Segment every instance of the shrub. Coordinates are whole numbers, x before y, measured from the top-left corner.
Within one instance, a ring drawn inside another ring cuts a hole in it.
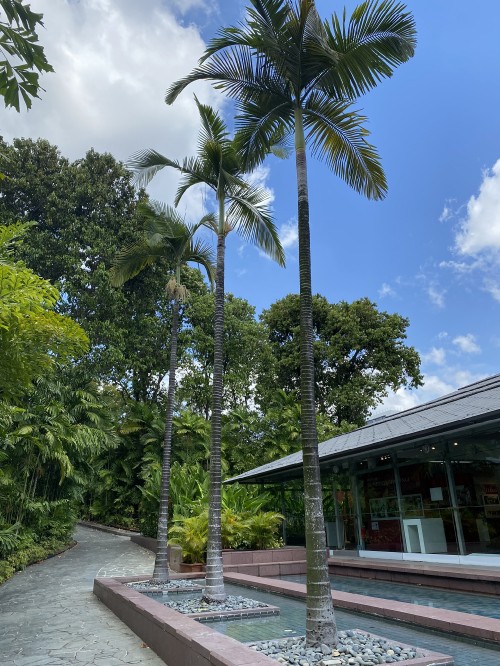
[[[71,543],[70,539],[59,540],[54,538],[49,538],[36,542],[32,536],[24,534],[20,540],[22,545],[14,552],[9,555],[4,559],[0,561],[0,584],[4,582],[16,572],[24,569],[29,565],[41,561],[66,549]]]
[[[181,517],[174,519],[174,524],[169,531],[169,538],[171,542],[180,545],[182,549],[184,562],[199,563],[205,561],[205,557],[208,534],[208,511],[204,511],[197,516]]]
[[[275,512],[260,512],[248,518],[245,522],[245,539],[250,549],[268,549],[282,546],[282,542],[277,535],[278,530],[285,516]]]

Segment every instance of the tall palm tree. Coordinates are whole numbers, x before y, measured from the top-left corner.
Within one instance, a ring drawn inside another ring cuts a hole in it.
[[[175,168],[182,176],[175,200],[176,206],[190,187],[202,184],[211,189],[215,196],[218,210],[217,222],[212,227],[217,236],[216,287],[215,296],[213,395],[211,421],[210,494],[205,597],[209,601],[222,601],[226,598],[223,577],[221,531],[221,424],[223,377],[224,290],[225,244],[227,235],[234,229],[259,247],[280,264],[284,266],[284,253],[267,204],[268,195],[263,189],[249,184],[244,178],[245,166],[233,140],[229,136],[223,120],[219,114],[209,106],[201,104],[195,97],[201,120],[201,130],[197,155],[180,162],[167,158],[153,150],[141,151],[129,163],[130,168],[138,173],[140,183],[146,183],[163,167]]]
[[[144,219],[144,234],[140,240],[122,249],[115,258],[110,272],[111,282],[114,286],[119,286],[139,273],[146,267],[161,260],[167,259],[172,267],[174,274],[167,283],[167,293],[172,301],[172,316],[168,396],[164,435],[160,500],[157,534],[158,545],[153,574],[153,580],[165,582],[169,581],[169,570],[167,545],[170,474],[172,442],[172,425],[176,385],[177,353],[180,303],[185,300],[188,294],[186,287],[181,282],[181,268],[189,262],[194,262],[204,267],[211,282],[213,281],[213,254],[211,248],[203,241],[195,240],[194,236],[199,227],[208,223],[213,223],[213,215],[204,216],[197,224],[186,223],[174,208],[154,202],[149,204],[143,203],[139,205],[139,213]]]
[[[416,46],[414,20],[402,4],[389,0],[364,2],[357,7],[348,22],[344,11],[342,21],[334,14],[330,22],[320,20],[314,0],[252,0],[245,21],[236,27],[223,29],[209,45],[197,68],[185,78],[173,84],[167,92],[166,102],[170,104],[187,85],[198,80],[209,80],[237,101],[239,140],[247,161],[261,160],[269,150],[271,139],[279,132],[294,136],[297,183],[301,326],[301,407],[307,555],[307,644],[336,644],[337,634],[327,569],[315,411],[313,353],[312,344],[312,310],[309,207],[306,156],[306,141],[310,144],[313,153],[324,160],[334,173],[355,189],[374,199],[382,199],[387,189],[385,177],[376,151],[366,140],[368,132],[364,126],[365,119],[351,108],[352,100],[371,89],[383,78],[391,76],[394,68],[411,57]]]

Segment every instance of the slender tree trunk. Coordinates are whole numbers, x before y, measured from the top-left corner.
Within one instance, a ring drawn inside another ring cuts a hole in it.
[[[219,201],[219,228],[217,248],[216,289],[215,294],[214,339],[213,400],[212,404],[211,431],[209,516],[207,552],[205,599],[209,601],[223,601],[226,597],[224,586],[222,554],[221,523],[221,423],[223,380],[223,347],[224,325],[224,272],[225,250],[224,217],[224,201]]]
[[[312,333],[313,329],[309,213],[305,140],[301,109],[295,109],[295,141],[298,205],[299,264],[300,280],[300,326],[301,348],[301,434],[302,441],[304,486],[307,571],[307,600],[306,641],[308,646],[316,646],[322,643],[333,647],[337,642],[337,632],[333,607],[326,552],[326,544],[316,422],[313,345]]]
[[[158,543],[153,575],[153,580],[167,582],[169,578],[168,545],[168,515],[172,438],[172,426],[176,384],[177,351],[179,320],[179,301],[176,297],[173,304],[171,337],[169,380],[167,410],[165,426],[162,463],[162,473],[160,493],[160,500],[157,535]]]

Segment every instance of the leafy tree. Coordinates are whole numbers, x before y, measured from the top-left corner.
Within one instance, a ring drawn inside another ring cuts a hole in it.
[[[237,101],[239,141],[246,159],[250,164],[264,158],[277,134],[293,135],[297,178],[299,256],[301,319],[301,419],[308,560],[307,575],[308,586],[306,636],[308,645],[336,644],[337,636],[327,566],[324,556],[325,545],[315,410],[310,237],[306,152],[306,140],[315,154],[349,185],[370,198],[381,199],[386,191],[386,181],[376,150],[366,139],[368,132],[364,125],[365,119],[352,109],[351,101],[372,88],[383,78],[390,76],[396,66],[412,57],[415,45],[414,21],[403,5],[390,0],[362,3],[347,21],[346,11],[341,20],[334,14],[330,22],[320,20],[314,0],[252,0],[246,19],[238,26],[223,29],[209,45],[197,68],[185,78],[173,84],[167,92],[166,101],[170,104],[186,86],[197,80],[209,80]]]
[[[0,95],[4,98],[5,106],[15,108],[19,113],[21,96],[27,109],[31,108],[33,98],[39,98],[38,92],[42,89],[39,83],[39,75],[34,69],[41,73],[54,71],[46,58],[43,47],[38,42],[37,28],[43,26],[43,14],[39,14],[32,11],[29,4],[25,4],[19,0],[0,0],[0,53],[2,57],[0,64]],[[8,56],[14,56],[14,62]]]
[[[255,400],[255,385],[259,369],[266,366],[271,354],[264,327],[255,320],[255,308],[246,301],[231,294],[226,294],[224,304],[223,377],[223,409],[234,409],[238,406],[250,406]],[[182,381],[179,388],[179,398],[188,408],[209,419],[211,414],[212,392],[211,386],[214,369],[214,322],[215,298],[213,292],[193,297],[185,308],[186,327],[182,334],[183,343],[185,350],[181,363],[182,367]]]
[[[364,424],[369,413],[387,394],[387,389],[396,390],[402,386],[416,387],[422,384],[419,369],[420,360],[415,348],[404,345],[408,320],[400,315],[380,311],[374,303],[365,298],[349,303],[343,302],[332,304],[319,294],[312,298],[315,393],[319,412],[326,415],[339,427],[343,422],[360,426]],[[274,371],[262,376],[264,395],[274,394],[276,384],[288,392],[300,392],[300,307],[299,296],[290,294],[262,313],[262,320],[266,325],[276,361]]]
[[[22,224],[7,226],[0,226],[0,399],[19,395],[28,389],[32,381],[54,366],[57,361],[62,362],[80,354],[86,349],[88,340],[83,330],[72,320],[55,312],[54,308],[59,296],[57,289],[46,280],[42,279],[30,270],[21,262],[14,262],[11,255],[13,241],[24,235],[29,225]]]
[[[86,377],[100,377],[102,381],[120,385],[125,395],[144,400],[156,400],[161,393],[161,381],[168,370],[170,351],[171,308],[169,299],[164,289],[164,268],[155,265],[128,282],[121,291],[110,289],[108,270],[118,248],[138,240],[139,236],[136,208],[140,197],[134,190],[129,172],[110,155],[89,151],[83,159],[71,163],[60,154],[56,147],[43,140],[16,139],[11,146],[0,142],[0,169],[8,176],[2,183],[2,196],[0,200],[0,214],[4,220],[36,221],[37,226],[26,239],[21,251],[26,264],[44,278],[56,284],[62,294],[57,306],[58,311],[69,315],[84,327],[90,339],[90,351],[78,366],[79,373]],[[202,280],[188,270],[183,278],[192,291],[203,290]]]
[[[173,266],[173,275],[167,283],[166,290],[172,302],[172,325],[170,343],[170,359],[167,407],[164,435],[162,463],[162,475],[157,535],[158,544],[153,575],[153,580],[169,581],[169,574],[167,541],[168,531],[168,506],[172,441],[172,425],[175,397],[180,304],[186,300],[188,293],[181,281],[181,266],[190,262],[195,262],[204,267],[212,281],[213,261],[211,249],[202,242],[194,238],[197,229],[211,219],[207,216],[196,225],[186,224],[176,211],[170,207],[159,204],[149,205],[143,204],[140,209],[144,217],[144,237],[122,250],[115,259],[111,272],[111,280],[115,287],[138,275],[143,269],[155,263],[169,259]]]
[[[225,238],[235,228],[246,238],[255,243],[280,263],[284,264],[284,256],[277,232],[266,204],[268,196],[262,188],[251,186],[244,179],[245,167],[220,115],[208,106],[201,104],[196,99],[202,126],[197,157],[185,159],[182,163],[167,158],[152,150],[143,151],[131,161],[131,166],[142,175],[143,181],[148,180],[164,167],[174,168],[181,173],[182,177],[175,199],[176,206],[189,187],[202,184],[211,189],[216,198],[218,214],[214,230],[217,235],[217,256],[214,333],[213,401],[211,419],[212,428],[211,437],[210,474],[211,480],[207,561],[205,597],[212,602],[225,599],[223,575],[220,523],[221,469],[221,423],[223,384],[224,292]]]

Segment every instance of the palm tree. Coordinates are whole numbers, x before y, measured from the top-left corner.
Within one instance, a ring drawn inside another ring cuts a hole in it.
[[[344,11],[342,21],[334,14],[329,22],[320,20],[314,0],[252,0],[245,22],[236,27],[223,29],[209,45],[197,68],[185,78],[173,84],[167,92],[166,102],[170,104],[189,83],[200,80],[209,80],[237,101],[239,113],[237,120],[238,134],[244,157],[250,164],[264,158],[276,133],[294,136],[297,182],[301,327],[301,416],[306,524],[307,570],[307,644],[336,644],[337,636],[325,555],[325,543],[315,410],[313,352],[312,345],[312,308],[309,209],[306,156],[306,141],[310,144],[313,153],[324,160],[334,173],[356,190],[373,199],[382,199],[386,192],[386,181],[376,150],[366,139],[368,132],[363,124],[366,119],[352,109],[351,101],[372,88],[383,78],[391,76],[394,68],[411,57],[416,43],[414,20],[402,4],[389,0],[364,2],[355,9],[348,22]]]
[[[161,488],[157,535],[158,544],[153,575],[153,580],[165,582],[169,581],[169,571],[167,546],[169,493],[172,440],[172,428],[176,383],[177,353],[180,303],[185,300],[188,294],[186,287],[181,282],[181,268],[189,262],[195,262],[204,267],[211,282],[213,278],[213,258],[212,251],[204,241],[194,240],[194,235],[201,225],[214,222],[211,215],[204,216],[197,224],[186,223],[174,208],[156,202],[140,204],[139,211],[144,221],[144,235],[140,240],[122,249],[117,255],[110,271],[111,283],[115,286],[119,286],[139,273],[146,267],[158,261],[167,259],[173,265],[174,275],[167,283],[167,292],[172,301],[172,319],[168,395],[163,447]]]
[[[141,185],[147,182],[161,169],[168,166],[183,174],[175,199],[176,206],[190,186],[203,184],[212,190],[216,199],[218,211],[217,223],[211,227],[217,235],[216,289],[215,294],[213,395],[211,421],[210,482],[209,526],[207,552],[205,598],[212,602],[223,601],[226,597],[223,578],[221,534],[221,425],[223,378],[224,291],[225,246],[226,236],[235,228],[246,238],[258,246],[281,265],[284,265],[284,253],[267,204],[268,195],[263,189],[249,184],[244,178],[245,167],[234,141],[230,139],[225,125],[220,115],[209,106],[201,104],[195,97],[202,125],[197,156],[185,159],[182,163],[168,158],[153,150],[139,152],[129,163],[130,168],[138,173]]]

